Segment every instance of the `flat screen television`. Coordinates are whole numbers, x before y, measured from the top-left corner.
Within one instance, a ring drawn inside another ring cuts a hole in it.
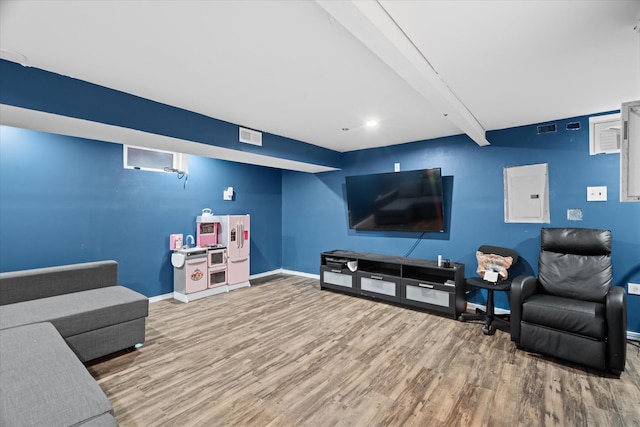
[[[440,168],[353,176],[346,176],[346,192],[348,212],[349,228],[357,230],[412,231],[443,232],[444,226],[442,181]]]

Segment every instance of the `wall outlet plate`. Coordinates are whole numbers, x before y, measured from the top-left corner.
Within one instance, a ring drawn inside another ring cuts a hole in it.
[[[640,295],[640,284],[632,283],[628,283],[628,294],[633,295]]]
[[[595,187],[587,187],[587,201],[607,201],[607,186],[597,186]]]

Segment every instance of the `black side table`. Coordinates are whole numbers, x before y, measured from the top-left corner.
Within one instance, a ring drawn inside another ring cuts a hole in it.
[[[476,277],[466,279],[466,284],[467,288],[475,287],[488,290],[487,299],[486,312],[476,308],[476,313],[462,313],[457,320],[463,321],[470,320],[485,320],[483,330],[484,335],[493,335],[496,328],[509,332],[510,324],[508,315],[496,315],[494,305],[494,291],[503,291],[510,292],[511,281],[497,282],[497,283],[486,281],[478,277]]]

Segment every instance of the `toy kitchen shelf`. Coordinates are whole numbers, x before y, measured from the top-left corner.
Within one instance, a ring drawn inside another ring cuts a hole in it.
[[[321,253],[320,278],[321,289],[329,289],[353,295],[378,299],[410,307],[450,316],[457,320],[459,314],[464,311],[464,264],[454,263],[449,267],[438,267],[437,261],[342,250],[334,250]]]

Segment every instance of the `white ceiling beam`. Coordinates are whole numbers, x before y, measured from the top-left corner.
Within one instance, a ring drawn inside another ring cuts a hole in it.
[[[349,1],[315,0],[322,8],[401,77],[408,84],[436,107],[464,133],[481,146],[490,145],[486,138],[486,131],[464,104],[460,101],[430,64],[428,60],[386,11],[378,1]]]
[[[241,151],[142,131],[75,118],[2,104],[0,104],[0,125],[20,128],[50,133],[154,149],[177,152],[235,162],[309,173],[317,173],[337,170],[337,168]]]

